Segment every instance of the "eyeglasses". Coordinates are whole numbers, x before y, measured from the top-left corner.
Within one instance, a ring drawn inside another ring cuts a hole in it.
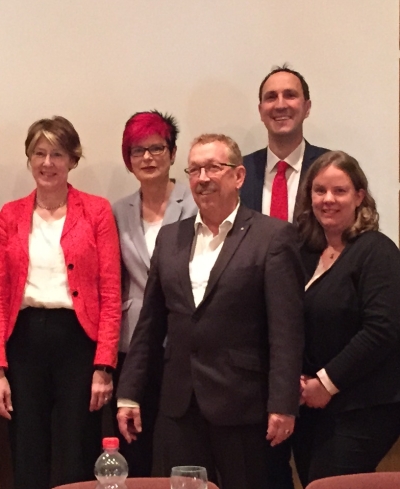
[[[131,157],[135,158],[139,158],[144,156],[147,150],[152,156],[157,156],[162,154],[166,151],[164,150],[168,147],[165,145],[155,144],[148,147],[144,147],[138,146],[132,147],[130,153]]]
[[[192,166],[184,169],[185,173],[191,178],[198,178],[201,174],[203,168],[206,174],[207,175],[215,175],[219,173],[223,170],[223,167],[229,167],[233,168],[237,166],[230,163],[214,163],[201,166]]]
[[[52,153],[48,153],[45,151],[40,150],[36,150],[32,153],[31,160],[40,161],[40,162],[46,160],[47,156],[49,156],[51,162],[52,161],[60,161],[69,156],[68,155],[68,154],[62,151],[57,151],[57,150],[50,152]]]

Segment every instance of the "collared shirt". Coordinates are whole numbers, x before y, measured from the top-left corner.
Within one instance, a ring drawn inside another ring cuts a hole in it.
[[[288,210],[289,222],[293,222],[293,216],[300,179],[301,170],[305,149],[305,140],[303,139],[299,146],[289,155],[284,160],[289,166],[286,172],[288,191]],[[277,172],[277,165],[278,161],[282,161],[267,147],[267,162],[265,170],[262,205],[262,213],[269,215],[270,213],[272,187],[273,181]]]
[[[189,267],[189,273],[191,281],[194,300],[196,307],[199,305],[203,298],[208,282],[210,273],[219,255],[226,237],[232,227],[238,211],[239,202],[233,212],[220,224],[218,234],[214,236],[211,231],[203,221],[199,210],[196,217],[195,224],[195,238],[193,242],[191,257]]]
[[[227,235],[232,228],[239,208],[240,202],[238,202],[237,206],[231,214],[220,224],[218,234],[214,236],[212,232],[204,222],[201,217],[200,211],[198,211],[195,221],[195,235],[192,246],[191,257],[189,265],[189,271],[195,305],[198,306],[202,300],[207,286],[211,270],[215,264]],[[119,398],[117,402],[118,408],[125,407],[133,408],[140,407],[138,403],[132,400],[123,398]]]

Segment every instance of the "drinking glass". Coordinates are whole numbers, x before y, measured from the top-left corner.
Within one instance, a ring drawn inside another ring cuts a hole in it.
[[[171,489],[207,489],[207,473],[205,468],[200,466],[179,466],[177,467],[173,467],[171,471],[171,476],[170,480],[171,484]]]

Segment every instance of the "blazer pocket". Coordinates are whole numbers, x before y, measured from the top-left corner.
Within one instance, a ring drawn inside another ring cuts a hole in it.
[[[130,307],[132,303],[133,299],[129,299],[123,302],[122,303],[121,310],[124,311],[128,310]]]
[[[259,357],[254,354],[247,352],[235,350],[229,350],[229,354],[231,365],[240,368],[253,371],[260,372],[264,372],[265,370],[264,366]]]

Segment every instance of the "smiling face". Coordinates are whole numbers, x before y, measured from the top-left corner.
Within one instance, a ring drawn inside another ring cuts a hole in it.
[[[131,153],[130,160],[132,171],[138,180],[142,183],[152,181],[163,181],[169,179],[169,175],[170,167],[174,160],[176,152],[176,146],[170,154],[167,142],[164,138],[157,134],[154,134],[136,142],[131,147]],[[165,147],[162,153],[154,156],[148,151],[145,152],[143,156],[134,156],[134,149],[140,147],[147,148],[152,146]]]
[[[190,185],[194,199],[201,212],[203,219],[208,217],[212,220],[215,216],[217,221],[221,215],[224,220],[236,207],[238,200],[238,191],[243,183],[245,175],[245,169],[241,164],[235,167],[221,166],[221,172],[207,174],[205,170],[201,169],[200,174],[190,179]],[[204,144],[195,144],[190,151],[188,161],[188,167],[202,167],[221,164],[229,164],[229,150],[226,144],[220,141],[215,141]]]
[[[261,119],[264,123],[268,131],[269,138],[290,137],[301,139],[303,135],[302,126],[304,119],[308,117],[311,106],[311,100],[305,100],[300,80],[294,74],[282,71],[271,75],[264,84],[261,94],[261,101],[259,105],[259,111]]]
[[[356,209],[362,202],[365,195],[365,191],[361,189],[357,191],[354,186],[349,176],[343,171],[333,165],[329,165],[318,173],[312,182],[311,195],[312,207],[314,215],[324,230],[326,235],[337,236],[342,235],[343,231],[351,227],[354,223],[356,219]]]
[[[70,157],[67,151],[59,146],[51,144],[43,135],[36,144],[29,159],[32,174],[36,182],[37,188],[43,191],[58,191],[66,187],[69,171],[76,166],[76,161]]]

